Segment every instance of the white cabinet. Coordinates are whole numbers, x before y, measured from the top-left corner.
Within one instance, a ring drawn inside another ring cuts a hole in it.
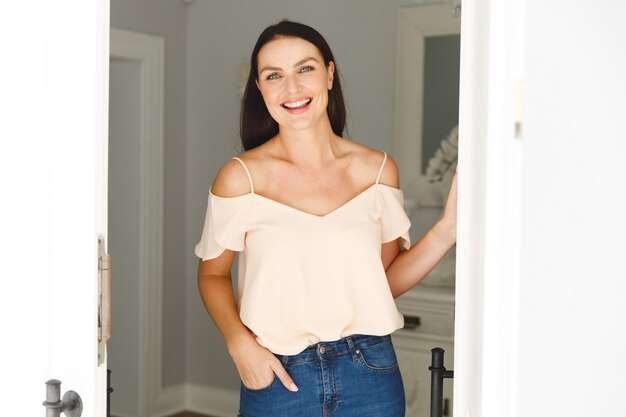
[[[454,369],[453,339],[454,335],[454,289],[419,286],[404,294],[395,301],[399,310],[405,317],[405,328],[398,330],[391,335],[395,347],[404,384],[407,406],[406,417],[428,417],[430,412],[430,388],[431,374],[428,368],[431,363],[431,349],[439,347],[445,350],[444,365],[449,371]],[[444,405],[447,400],[448,405],[444,407],[444,415],[452,416],[452,379],[444,379]]]

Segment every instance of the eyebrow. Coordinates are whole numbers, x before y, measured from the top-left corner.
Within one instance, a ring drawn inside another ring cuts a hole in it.
[[[312,60],[318,63],[320,62],[315,58],[313,57],[308,57],[299,61],[292,66],[295,68],[310,60]],[[279,67],[277,67],[267,66],[262,68],[259,72],[260,73],[264,73],[262,72],[270,70],[275,71],[279,71],[283,69]]]

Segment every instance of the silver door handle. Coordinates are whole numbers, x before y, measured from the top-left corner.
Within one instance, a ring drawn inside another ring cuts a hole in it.
[[[46,409],[46,417],[60,417],[60,413],[64,413],[66,417],[81,417],[83,407],[81,398],[75,391],[67,391],[64,395],[62,401],[60,397],[60,391],[61,381],[54,379],[52,379],[46,382],[46,401],[42,402]]]

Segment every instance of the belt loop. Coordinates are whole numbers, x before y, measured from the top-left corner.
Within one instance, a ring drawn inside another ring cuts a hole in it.
[[[353,361],[358,359],[356,352],[356,351],[353,340],[351,336],[348,336],[345,338],[350,350]]]

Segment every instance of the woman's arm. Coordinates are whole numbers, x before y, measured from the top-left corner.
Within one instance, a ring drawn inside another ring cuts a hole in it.
[[[428,231],[421,239],[407,250],[399,253],[386,268],[387,279],[394,298],[398,297],[416,285],[437,265],[449,250],[456,242],[457,193],[457,177],[455,173],[442,217]]]
[[[198,268],[198,287],[204,306],[217,326],[224,339],[229,353],[233,359],[241,379],[246,387],[257,389],[267,386],[272,380],[274,372],[288,390],[297,391],[297,387],[278,359],[267,349],[259,345],[253,334],[242,322],[238,313],[230,274],[235,252],[225,248],[223,253],[216,258],[204,261],[200,260]]]
[[[264,387],[271,383],[275,374],[287,388],[293,391],[298,390],[293,381],[280,362],[273,353],[258,343],[254,335],[242,322],[237,309],[231,278],[231,270],[236,252],[225,248],[222,253],[215,258],[199,261],[197,278],[200,295],[206,309],[218,328],[225,341],[226,347],[234,362],[243,384],[247,387],[255,389]],[[217,195],[225,197],[233,197],[249,191],[249,186],[246,174],[238,161],[231,160],[220,169],[212,186],[212,192]]]
[[[198,286],[202,300],[206,309],[216,324],[223,337],[231,356],[234,345],[254,339],[251,333],[241,321],[238,313],[231,281],[231,270],[236,252],[226,249],[216,258],[204,261],[200,260],[198,267]],[[240,163],[235,160],[228,160],[220,169],[216,176],[212,185],[212,193],[224,197],[230,197],[244,194],[250,190],[246,173]]]
[[[236,352],[234,348],[249,341],[256,343],[252,334],[241,321],[236,306],[230,272],[235,255],[234,251],[226,249],[221,255],[214,259],[204,261],[200,260],[198,267],[198,287],[204,306],[215,323],[223,337],[228,350],[231,355]]]

